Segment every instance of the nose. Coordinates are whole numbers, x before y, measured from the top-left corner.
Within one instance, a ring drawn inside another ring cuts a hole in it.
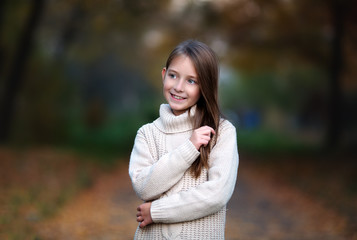
[[[178,79],[180,80],[176,81],[176,83],[174,87],[174,89],[178,92],[182,92],[184,89],[184,80],[182,79]]]

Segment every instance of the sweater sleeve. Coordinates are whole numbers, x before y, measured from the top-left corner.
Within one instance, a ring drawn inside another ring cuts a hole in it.
[[[151,207],[151,216],[154,222],[171,223],[194,220],[217,212],[225,206],[231,197],[235,186],[239,161],[237,146],[236,133],[234,126],[227,121],[223,121],[226,122],[221,128],[219,137],[215,146],[212,150],[210,156],[210,167],[208,170],[208,181],[186,191],[179,192],[169,196],[153,201]]]
[[[156,161],[154,160],[150,151],[147,139],[145,136],[143,129],[139,129],[138,133],[136,137],[130,159],[129,168],[129,173],[135,193],[143,200],[148,201],[156,199],[162,194],[168,190],[173,186],[181,179],[185,172],[197,158],[199,154],[195,147],[189,139],[172,151],[163,155],[160,159]]]

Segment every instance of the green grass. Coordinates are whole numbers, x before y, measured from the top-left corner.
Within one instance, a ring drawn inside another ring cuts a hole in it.
[[[245,152],[251,154],[282,154],[280,153],[288,154],[301,154],[314,152],[319,150],[319,144],[308,143],[304,141],[299,139],[298,136],[291,135],[284,133],[279,132],[265,129],[257,129],[255,130],[238,130],[238,147],[239,151]]]

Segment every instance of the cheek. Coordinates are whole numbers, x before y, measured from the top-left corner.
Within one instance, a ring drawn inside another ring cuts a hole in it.
[[[197,101],[200,97],[201,94],[200,93],[199,87],[192,89],[191,93],[191,97],[195,99]]]
[[[165,80],[163,83],[163,90],[164,92],[170,89],[170,87],[167,81]]]

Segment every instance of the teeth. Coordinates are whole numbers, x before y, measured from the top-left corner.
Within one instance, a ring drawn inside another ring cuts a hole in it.
[[[175,99],[182,100],[184,98],[174,95],[172,95]]]

